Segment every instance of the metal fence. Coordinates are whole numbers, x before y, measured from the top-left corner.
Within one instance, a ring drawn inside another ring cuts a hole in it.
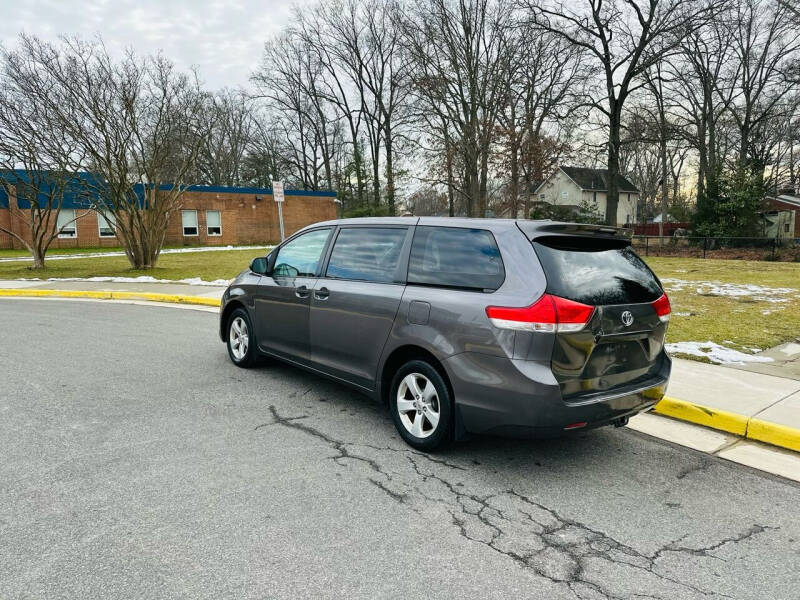
[[[634,247],[639,254],[646,256],[661,256],[707,258],[723,258],[761,260],[777,260],[785,256],[795,259],[800,253],[800,249],[794,238],[753,237],[662,236],[634,235],[632,239]]]

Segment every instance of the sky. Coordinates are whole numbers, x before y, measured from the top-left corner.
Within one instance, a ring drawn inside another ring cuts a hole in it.
[[[279,32],[290,21],[292,5],[307,6],[312,0],[64,0],[2,0],[3,25],[0,41],[4,46],[13,48],[16,36],[23,31],[53,42],[63,34],[92,38],[99,33],[111,52],[117,56],[130,46],[140,55],[152,54],[160,50],[183,70],[196,65],[207,89],[247,87],[249,75],[259,64],[264,42]]]

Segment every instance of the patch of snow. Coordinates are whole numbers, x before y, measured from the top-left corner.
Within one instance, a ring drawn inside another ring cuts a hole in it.
[[[85,278],[49,278],[45,281],[56,282],[78,282],[133,283],[177,284],[183,284],[195,286],[204,286],[227,287],[230,280],[219,279],[211,281],[202,280],[201,278],[189,278],[180,280],[158,279],[151,276],[123,277],[99,276]],[[30,279],[18,279],[13,281],[43,281],[35,277]]]
[[[736,298],[743,298],[774,303],[782,303],[789,302],[792,296],[796,296],[800,290],[793,288],[776,288],[751,284],[739,284],[704,281],[689,281],[671,278],[666,278],[662,280],[667,291],[680,291],[687,287],[695,287],[696,294],[707,296],[724,296]]]
[[[705,358],[716,364],[743,364],[749,362],[773,362],[772,358],[745,353],[710,341],[706,342],[683,342],[669,343],[665,345],[667,352],[685,354]]]
[[[671,312],[672,316],[687,317],[691,315],[691,313],[689,312]]]
[[[172,254],[238,250],[270,250],[275,247],[273,245],[257,246],[236,246],[229,245],[225,246],[194,247],[166,249],[162,250],[160,254]],[[68,254],[48,254],[45,261],[56,260],[64,260],[86,258],[121,256],[126,254],[121,251],[113,251],[103,252],[99,252]],[[32,257],[18,257],[0,258],[0,262],[28,262],[32,261]]]

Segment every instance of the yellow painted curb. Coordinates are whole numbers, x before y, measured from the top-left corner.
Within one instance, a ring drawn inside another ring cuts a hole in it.
[[[13,297],[72,297],[102,299],[111,299],[112,295],[110,291],[92,291],[70,290],[29,289],[0,289],[0,296]]]
[[[672,398],[665,397],[654,407],[653,412],[666,416],[708,427],[783,448],[800,452],[800,429],[790,427],[754,418]]]
[[[109,291],[58,290],[44,289],[0,289],[0,297],[47,297],[109,299],[114,300],[139,300],[157,302],[201,305],[218,307],[221,301],[215,298],[169,294],[137,292]]]
[[[746,437],[758,441],[800,452],[800,429],[796,429],[789,427],[761,420],[752,417],[749,421]]]
[[[748,417],[741,415],[671,398],[665,397],[653,408],[656,413],[731,433],[744,437],[747,431]]]

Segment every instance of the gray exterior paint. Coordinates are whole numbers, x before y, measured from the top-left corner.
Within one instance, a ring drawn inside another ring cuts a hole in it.
[[[605,371],[598,374],[593,395],[576,402],[565,401],[565,388],[553,366],[554,351],[570,342],[556,334],[500,329],[491,324],[486,312],[487,306],[528,307],[543,295],[548,282],[530,241],[538,235],[602,236],[625,240],[621,231],[605,227],[516,220],[407,217],[331,221],[304,228],[288,241],[311,230],[328,227],[332,230],[315,278],[280,278],[243,271],[225,292],[221,307],[220,336],[225,341],[228,316],[234,307],[245,306],[256,326],[258,349],[262,352],[353,386],[383,402],[393,373],[385,370],[399,354],[433,358],[451,386],[456,405],[455,428],[458,438],[469,432],[532,436],[559,434],[570,423],[588,421],[591,426],[605,424],[651,408],[664,394],[671,364],[663,348],[665,326],[647,333],[650,351],[646,360],[639,356],[636,371],[626,378],[626,370],[606,364]],[[414,230],[417,225],[490,230],[497,242],[505,269],[505,281],[496,291],[488,292],[406,284],[405,277]],[[392,226],[409,228],[400,258],[398,281],[385,284],[323,277],[337,228],[370,226]],[[619,307],[599,307],[595,317],[597,327]],[[576,365],[561,365],[565,370],[581,370],[584,357],[571,353]],[[649,304],[636,308],[646,321],[656,316]],[[600,329],[586,332],[591,346]],[[279,247],[267,257],[274,266]],[[630,357],[619,357],[618,365],[628,364]]]

